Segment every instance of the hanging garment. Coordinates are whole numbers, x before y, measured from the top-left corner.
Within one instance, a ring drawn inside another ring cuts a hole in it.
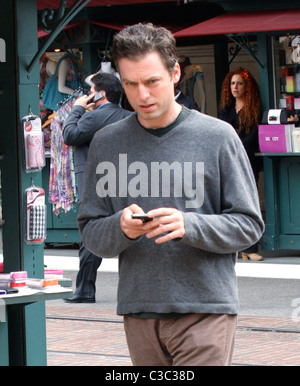
[[[185,67],[184,74],[185,74],[180,84],[180,89],[184,95],[192,99],[194,103],[198,106],[199,111],[205,113],[205,99],[206,99],[204,83],[204,75],[201,66],[193,64]]]
[[[50,76],[46,83],[43,91],[42,100],[43,104],[46,108],[51,110],[56,111],[60,102],[66,97],[68,97],[68,94],[60,93],[58,84],[59,82],[58,76],[60,63],[65,60],[69,62],[69,69],[66,75],[66,83],[65,81],[66,86],[74,90],[81,86],[80,74],[79,74],[77,69],[77,65],[69,56],[63,56],[58,62],[54,74]]]
[[[62,135],[64,123],[71,111],[77,97],[83,95],[83,91],[77,91],[59,108],[51,122],[51,151],[50,168],[49,191],[49,201],[53,206],[53,212],[58,216],[61,210],[66,213],[72,209],[75,210],[75,205],[78,201],[78,195],[76,185],[73,160],[73,148],[64,144]]]

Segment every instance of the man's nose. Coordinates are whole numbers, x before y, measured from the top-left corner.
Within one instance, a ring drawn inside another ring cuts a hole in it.
[[[147,87],[144,85],[140,85],[138,89],[138,91],[139,99],[143,101],[148,99],[148,98],[150,94],[148,87]]]

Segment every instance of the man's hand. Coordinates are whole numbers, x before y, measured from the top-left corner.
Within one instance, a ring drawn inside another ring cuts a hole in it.
[[[95,95],[96,94],[92,93],[89,95],[84,95],[80,97],[75,101],[74,106],[77,105],[84,107],[86,109],[88,109],[95,106],[95,103],[91,101]]]
[[[132,219],[131,215],[134,213],[143,213],[142,208],[135,204],[133,204],[123,210],[120,221],[121,227],[125,235],[129,238],[134,239],[144,234],[149,238],[160,236],[154,241],[159,244],[178,238],[182,238],[184,236],[185,232],[184,220],[182,212],[174,208],[161,208],[152,210],[146,214],[154,220],[151,221],[144,224],[142,220]]]
[[[121,216],[120,221],[121,228],[123,232],[128,238],[133,239],[134,239],[146,233],[145,224],[142,220],[138,219],[132,219],[131,215],[134,214],[138,214],[143,213],[143,209],[138,206],[139,205],[133,204],[132,205],[124,209]],[[151,223],[153,222],[152,220]]]
[[[158,245],[159,244],[179,238],[183,238],[185,234],[185,229],[184,218],[182,212],[174,208],[160,208],[158,209],[152,210],[147,213],[149,217],[153,218],[153,221],[151,221],[151,229],[149,225],[149,230],[150,231],[146,230],[146,235],[149,239],[160,235],[155,241]],[[147,227],[149,223],[144,227]]]

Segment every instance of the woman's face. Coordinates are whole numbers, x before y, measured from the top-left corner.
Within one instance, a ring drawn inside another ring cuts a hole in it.
[[[246,85],[245,81],[241,75],[237,74],[235,76],[234,74],[231,80],[231,90],[233,97],[238,98],[243,98],[244,95],[246,90]]]

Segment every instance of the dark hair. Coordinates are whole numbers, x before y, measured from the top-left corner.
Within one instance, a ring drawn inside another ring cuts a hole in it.
[[[150,23],[140,23],[135,25],[127,27],[114,36],[113,45],[113,58],[116,65],[118,67],[119,60],[123,58],[134,60],[149,53],[156,52],[158,53],[170,74],[173,74],[176,63],[178,60],[178,56],[175,39],[170,31],[163,27],[157,27]]]
[[[95,86],[95,90],[98,91],[104,90],[106,93],[106,98],[107,98],[109,102],[117,104],[119,103],[123,90],[122,85],[118,78],[114,75],[109,73],[97,73],[91,78],[91,82],[93,82]]]

